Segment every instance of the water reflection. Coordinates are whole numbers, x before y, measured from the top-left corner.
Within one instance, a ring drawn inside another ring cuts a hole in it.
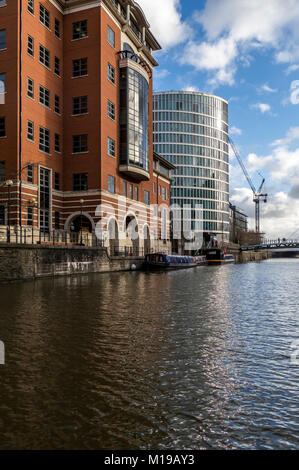
[[[296,264],[284,260],[280,263],[275,262],[202,268],[164,273],[120,273],[74,277],[0,286],[1,304],[0,337],[6,344],[6,366],[0,369],[1,379],[0,448],[126,449],[272,448],[298,448],[298,426],[295,418],[298,410],[296,368],[289,365],[289,344],[298,336]]]

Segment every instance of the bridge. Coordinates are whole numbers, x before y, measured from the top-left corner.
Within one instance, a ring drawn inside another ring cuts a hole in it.
[[[261,244],[253,245],[241,245],[240,248],[241,251],[251,251],[266,250],[274,252],[299,252],[299,240],[276,239],[278,240],[268,240]]]

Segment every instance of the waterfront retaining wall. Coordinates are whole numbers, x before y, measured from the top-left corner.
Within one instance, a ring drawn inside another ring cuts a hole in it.
[[[140,269],[144,263],[143,258],[109,258],[105,248],[88,248],[44,247],[12,245],[0,245],[0,282],[35,279],[44,277],[69,275],[89,273],[95,273],[119,271],[126,271],[134,269]]]

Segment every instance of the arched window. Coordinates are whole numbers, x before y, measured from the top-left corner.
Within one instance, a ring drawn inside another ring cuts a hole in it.
[[[133,49],[129,44],[125,42],[123,45],[123,51],[126,51],[128,53],[127,57],[136,62],[137,62],[137,58],[136,54]]]

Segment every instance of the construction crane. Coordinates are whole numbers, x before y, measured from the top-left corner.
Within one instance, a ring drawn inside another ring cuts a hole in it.
[[[256,189],[239,154],[230,136],[228,139],[232,149],[241,167],[246,178],[253,193],[253,201],[255,204],[255,227],[256,233],[260,233],[260,200],[263,199],[265,204],[267,202],[268,194],[263,194],[262,191],[265,182],[265,178],[262,177],[262,181],[258,189]]]

